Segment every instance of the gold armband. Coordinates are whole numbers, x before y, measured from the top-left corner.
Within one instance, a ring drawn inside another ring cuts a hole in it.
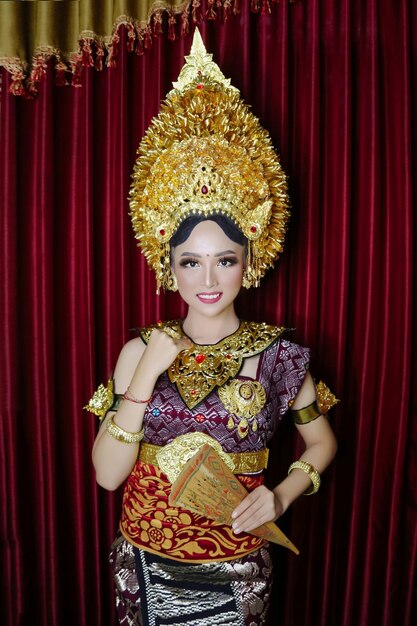
[[[317,418],[321,413],[316,400],[313,403],[301,409],[290,409],[288,412],[295,424],[306,424],[312,421]]]
[[[295,424],[299,424],[300,425],[309,423],[318,417],[322,414],[324,415],[335,405],[340,401],[336,397],[325,384],[322,380],[316,386],[316,390],[317,400],[302,409],[289,409],[288,412]]]
[[[111,406],[108,410],[112,411],[117,412],[119,408],[121,403],[124,399],[123,394],[114,394],[114,400],[112,405]]]

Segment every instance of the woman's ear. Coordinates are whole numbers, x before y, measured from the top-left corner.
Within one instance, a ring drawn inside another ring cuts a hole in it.
[[[177,279],[175,273],[175,267],[174,252],[175,248],[171,247],[170,252],[170,267],[171,277],[172,291],[177,291],[178,289]]]
[[[171,268],[172,286],[172,291],[178,291],[178,285],[176,276],[172,270],[172,266]]]

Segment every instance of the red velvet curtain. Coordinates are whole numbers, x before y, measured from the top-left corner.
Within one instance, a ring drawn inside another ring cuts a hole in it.
[[[417,475],[416,366],[412,356],[416,350],[416,250],[413,245],[417,131],[417,8],[414,0],[307,0],[273,6],[271,15],[252,15],[245,1],[241,13],[225,22],[202,22],[201,31],[208,50],[270,132],[289,176],[293,213],[284,255],[259,289],[240,296],[240,315],[289,326],[292,338],[313,348],[313,374],[324,379],[342,401],[331,417],[339,442],[339,454],[316,497],[300,499],[280,522],[302,553],[299,557],[275,550],[276,580],[272,623],[284,626],[360,626],[416,623]],[[120,511],[120,493],[108,494],[96,486],[89,456],[97,424],[82,408],[99,382],[106,380],[132,327],[184,314],[177,295],[155,296],[155,282],[134,243],[128,214],[127,195],[137,144],[183,63],[192,41],[190,36],[170,42],[162,35],[142,57],[127,53],[123,32],[116,67],[100,72],[84,69],[81,88],[57,87],[50,69],[36,99],[25,100],[6,93],[11,77],[3,70],[0,137],[1,267],[2,336],[0,460],[1,514],[2,623],[8,626],[107,626],[115,623],[111,577],[106,558]],[[292,430],[284,425],[276,437],[272,481],[283,475],[298,449]]]

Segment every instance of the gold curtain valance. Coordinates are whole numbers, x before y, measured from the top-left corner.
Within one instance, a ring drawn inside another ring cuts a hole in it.
[[[140,53],[151,44],[152,36],[161,34],[164,13],[168,16],[168,38],[175,39],[177,35],[187,33],[190,25],[204,19],[227,18],[229,14],[239,12],[241,2],[249,2],[253,12],[269,13],[271,3],[279,0],[62,0],[2,0],[0,4],[0,65],[6,68],[13,76],[11,90],[16,96],[36,92],[36,85],[45,74],[47,61],[53,59],[57,84],[78,84],[82,66],[94,66],[100,70],[104,65],[113,66],[119,37],[118,30],[122,24],[128,29],[128,49]]]

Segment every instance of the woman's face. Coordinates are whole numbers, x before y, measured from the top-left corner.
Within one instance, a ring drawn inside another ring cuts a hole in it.
[[[244,268],[244,246],[232,241],[214,221],[202,221],[194,228],[187,240],[173,249],[172,260],[172,269],[177,279],[179,293],[189,307],[206,316],[214,317],[232,309],[234,301],[241,287]]]

